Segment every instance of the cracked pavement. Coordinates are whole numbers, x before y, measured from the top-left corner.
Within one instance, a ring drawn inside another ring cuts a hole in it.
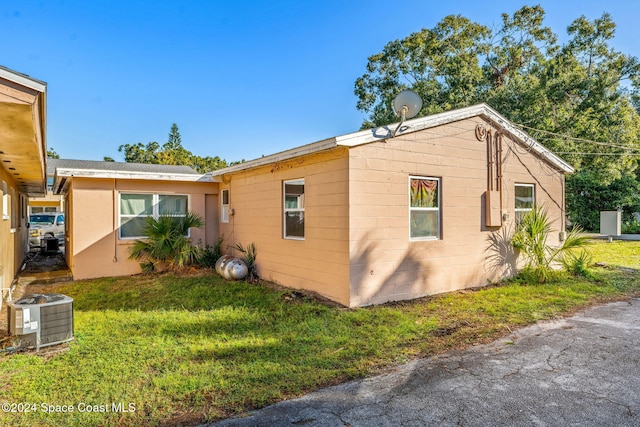
[[[640,426],[640,298],[589,308],[567,319],[542,322],[522,329],[492,343],[407,363],[384,374],[320,390],[295,400],[284,401],[239,417],[203,425],[208,427],[237,426],[430,426],[555,426],[559,425],[592,426]]]

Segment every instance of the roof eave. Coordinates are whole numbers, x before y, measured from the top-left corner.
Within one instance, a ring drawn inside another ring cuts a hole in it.
[[[93,169],[56,168],[54,175],[54,193],[59,194],[65,192],[69,184],[70,178],[77,177],[88,178],[111,179],[148,180],[157,181],[197,182],[214,182],[211,176],[204,174],[159,173],[155,172],[117,171],[109,171]]]
[[[477,116],[481,116],[493,122],[511,136],[519,143],[534,152],[564,173],[574,173],[573,167],[540,144],[525,132],[513,125],[510,121],[486,104],[484,103],[409,120],[404,122],[397,135],[402,135],[466,119]],[[302,146],[211,172],[211,175],[215,181],[220,182],[223,175],[262,166],[329,149],[339,146],[354,147],[360,145],[391,139],[399,123],[395,123],[374,128],[343,135]]]

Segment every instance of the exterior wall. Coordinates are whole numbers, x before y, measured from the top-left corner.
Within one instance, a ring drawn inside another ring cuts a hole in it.
[[[29,214],[31,214],[33,208],[45,208],[56,209],[54,210],[60,212],[64,211],[63,197],[61,196],[53,195],[48,192],[46,197],[42,197],[36,198],[33,197],[29,199]]]
[[[230,207],[229,223],[220,223],[220,232],[224,237],[223,247],[229,252],[235,252],[229,249],[239,243],[245,246],[253,242],[257,248],[257,262],[260,277],[288,287],[310,290],[343,304],[349,306],[349,251],[348,238],[349,234],[348,153],[346,147],[331,150],[253,169],[223,175],[220,190],[229,189]],[[294,240],[283,238],[283,180],[305,178],[305,240]]]
[[[519,183],[535,184],[536,203],[546,206],[558,232],[564,229],[564,175],[507,137],[503,137],[502,162],[502,213],[510,215],[501,227],[485,227],[485,194],[488,184],[488,144],[475,138],[476,124],[490,125],[478,117],[396,137],[388,140],[350,148],[350,217],[349,221],[350,281],[350,307],[407,299],[464,288],[481,286],[515,272],[515,258],[504,236],[512,232],[514,225],[514,184]],[[441,178],[441,236],[439,240],[409,241],[409,175]],[[489,252],[491,238],[505,251],[500,254]],[[553,233],[557,243],[559,233]]]
[[[1,287],[9,287],[24,261],[26,253],[28,252],[28,236],[26,208],[27,202],[27,196],[18,192],[18,186],[15,180],[0,169],[0,283]],[[8,198],[5,198],[1,188],[2,181],[6,182]],[[3,216],[5,199],[7,202],[9,215],[5,219]]]
[[[132,192],[168,194],[189,194],[189,209],[205,218],[205,195],[217,194],[217,184],[201,183],[108,179],[98,179],[74,177],[67,195],[67,218],[66,255],[68,264],[75,280],[93,278],[137,274],[141,271],[137,261],[129,259],[129,250],[133,240],[122,240],[118,239],[119,203],[119,192]],[[205,241],[205,229],[191,230],[191,239],[196,243]]]

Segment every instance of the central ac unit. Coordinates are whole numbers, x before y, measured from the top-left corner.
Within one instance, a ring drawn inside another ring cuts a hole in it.
[[[73,305],[73,298],[60,294],[32,294],[7,303],[8,311],[8,330],[10,335],[15,336],[19,339],[21,347],[34,348],[38,351],[40,347],[58,344],[73,340],[74,336]]]

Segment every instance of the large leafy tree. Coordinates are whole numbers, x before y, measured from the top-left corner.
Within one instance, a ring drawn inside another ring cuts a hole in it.
[[[577,174],[568,178],[569,182],[582,179],[583,170],[597,177],[600,191],[605,191],[614,182],[626,180],[637,167],[640,150],[640,63],[636,58],[617,51],[609,45],[615,34],[615,24],[608,13],[592,21],[583,16],[576,19],[567,27],[568,41],[562,45],[558,44],[556,35],[544,23],[544,10],[539,6],[525,6],[510,15],[503,13],[501,24],[495,28],[489,28],[459,15],[446,17],[432,29],[424,29],[405,38],[388,43],[381,52],[369,57],[366,73],[356,80],[355,93],[358,97],[357,108],[368,115],[362,128],[382,125],[397,121],[391,109],[391,103],[396,94],[405,89],[415,90],[424,100],[420,116],[483,102],[488,103],[576,167]],[[577,197],[568,197],[568,210],[575,210]]]
[[[171,127],[167,142],[161,146],[158,142],[153,141],[146,144],[140,142],[136,144],[125,144],[120,146],[118,151],[124,152],[125,162],[136,163],[159,164],[170,165],[184,165],[189,166],[201,173],[207,172],[229,166],[226,161],[217,156],[213,157],[208,156],[204,157],[196,155],[183,147],[180,133],[177,124],[173,123]]]

